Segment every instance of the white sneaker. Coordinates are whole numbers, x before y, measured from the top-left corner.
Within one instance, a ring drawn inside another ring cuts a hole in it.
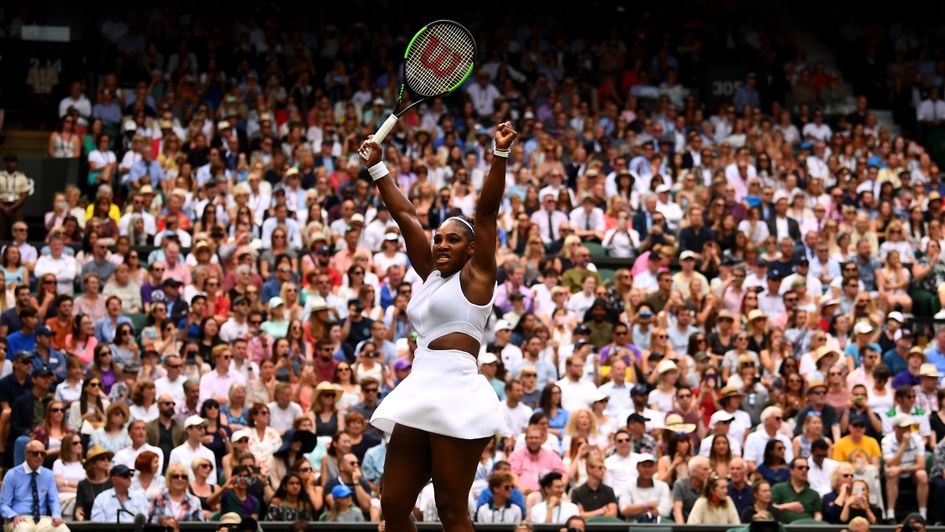
[[[938,320],[945,320],[945,309],[943,309],[936,313],[933,317],[933,319]]]

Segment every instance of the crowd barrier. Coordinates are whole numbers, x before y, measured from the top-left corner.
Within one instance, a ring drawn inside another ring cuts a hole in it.
[[[586,532],[726,532],[734,527],[704,525],[646,524],[618,523],[587,523]],[[378,523],[363,523],[311,522],[308,529],[317,532],[378,532]],[[846,529],[845,525],[830,525],[799,524],[783,526],[787,532],[839,532]],[[116,526],[102,523],[76,522],[67,524],[72,532],[101,532]],[[205,523],[180,523],[180,532],[215,532],[219,523],[207,522]],[[261,522],[262,532],[284,532],[290,530],[291,522]],[[510,532],[514,527],[507,525],[485,524],[475,524],[475,530],[485,532]],[[558,532],[563,527],[559,525],[533,525],[535,532]],[[442,530],[442,526],[437,523],[416,523],[419,531],[435,531]],[[889,525],[877,525],[871,527],[871,532],[895,532],[897,527]],[[166,528],[156,525],[146,525],[142,532],[166,532]],[[136,529],[131,524],[123,524],[115,531],[132,532]],[[945,527],[928,527],[928,532],[945,532]]]

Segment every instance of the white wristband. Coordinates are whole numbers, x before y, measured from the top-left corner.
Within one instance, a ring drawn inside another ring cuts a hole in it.
[[[508,158],[510,154],[510,149],[501,149],[497,147],[493,149],[493,152],[495,156],[504,158]]]
[[[383,162],[379,162],[368,169],[373,181],[377,181],[389,173],[387,167]]]

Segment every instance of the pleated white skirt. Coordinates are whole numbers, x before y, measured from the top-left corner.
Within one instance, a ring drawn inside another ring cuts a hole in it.
[[[477,362],[469,353],[457,350],[435,350],[419,347],[416,352],[410,375],[396,386],[394,390],[385,397],[372,415],[371,425],[388,434],[392,433],[395,425],[399,424],[437,434],[463,439],[477,439],[505,434],[507,429],[496,392],[485,377],[478,373]]]

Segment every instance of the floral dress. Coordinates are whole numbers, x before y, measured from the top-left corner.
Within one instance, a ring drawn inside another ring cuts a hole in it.
[[[150,522],[154,523],[158,523],[160,518],[166,517],[170,517],[179,522],[186,521],[203,521],[205,520],[200,501],[198,497],[186,491],[180,505],[171,500],[167,489],[165,487],[159,495],[151,499],[150,512]]]

